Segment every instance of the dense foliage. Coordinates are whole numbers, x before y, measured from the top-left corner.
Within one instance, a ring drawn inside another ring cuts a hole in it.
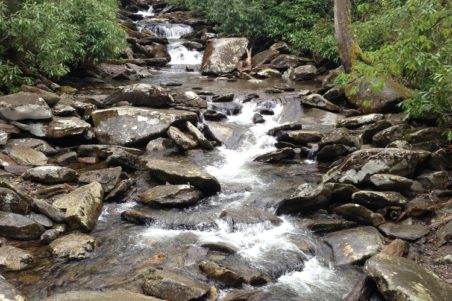
[[[37,73],[52,78],[58,78],[67,74],[70,68],[82,63],[95,61],[101,59],[115,56],[122,52],[125,47],[125,35],[117,19],[118,0],[63,0],[59,1],[45,0],[25,1],[9,0],[0,2],[0,90],[6,91],[12,91],[21,83],[31,81],[30,74]]]
[[[416,117],[438,115],[444,122],[450,122],[452,107],[451,93],[452,89],[452,6],[451,1],[439,0],[353,0],[353,27],[358,40],[370,65],[362,63],[358,65],[354,76],[382,74],[395,78],[417,92],[414,97],[404,102],[404,107],[408,113]],[[218,24],[217,29],[221,32],[248,36],[252,39],[268,38],[274,40],[286,40],[299,52],[309,52],[315,57],[327,58],[339,62],[334,32],[333,13],[333,0],[251,0],[247,1],[237,0],[168,0],[171,2],[199,12]]]

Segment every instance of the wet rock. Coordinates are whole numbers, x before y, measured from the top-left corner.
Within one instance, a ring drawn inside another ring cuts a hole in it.
[[[232,102],[234,99],[235,95],[231,93],[230,94],[218,95],[216,95],[212,97],[212,101],[215,102],[219,103],[220,102]]]
[[[77,172],[71,168],[56,166],[42,166],[29,169],[22,175],[24,179],[46,184],[56,184],[61,183],[70,182],[74,181],[77,177]]]
[[[16,213],[25,215],[29,213],[30,209],[30,205],[28,201],[23,198],[11,189],[0,187],[0,211]]]
[[[429,233],[429,229],[422,225],[418,224],[412,225],[402,224],[388,223],[384,223],[378,227],[385,235],[391,238],[398,238],[410,241],[414,241],[419,239]]]
[[[56,138],[56,139],[74,136],[83,135],[91,128],[90,124],[79,118],[75,117],[57,117],[55,116],[50,123],[40,123],[20,124],[16,122],[15,125],[24,130],[28,131],[33,135],[37,137]]]
[[[66,224],[58,224],[60,225],[56,225],[51,229],[46,230],[41,236],[40,238],[40,242],[44,244],[48,244],[57,239],[59,236],[67,231],[67,227]]]
[[[448,301],[452,295],[452,290],[451,286],[413,261],[402,257],[393,256],[385,254],[378,254],[367,261],[364,268],[367,274],[376,281],[379,290],[384,296],[390,300],[411,301],[417,300],[422,301]]]
[[[333,185],[333,189],[331,199],[332,201],[337,203],[344,202],[348,202],[352,199],[352,194],[360,190],[355,186],[351,184],[338,183],[334,183]]]
[[[112,300],[143,301],[163,301],[163,300],[147,296],[134,292],[122,290],[117,291],[72,291],[54,295],[43,300],[44,301],[108,301]]]
[[[199,145],[203,148],[207,150],[213,150],[214,148],[213,144],[210,142],[198,128],[190,122],[186,122],[186,126],[188,131],[195,137]]]
[[[315,233],[325,233],[337,231],[354,227],[356,223],[342,218],[330,216],[322,216],[310,218],[304,221],[303,220],[303,225],[309,230]]]
[[[32,212],[27,216],[31,219],[39,224],[45,228],[49,228],[53,227],[54,224],[52,220],[43,214]]]
[[[65,216],[64,212],[52,205],[43,200],[39,199],[34,199],[32,205],[31,205],[34,211],[37,212],[41,213],[49,218],[53,221],[59,223],[61,223],[65,221]],[[62,192],[65,193],[64,189]],[[60,192],[59,189],[58,192]]]
[[[403,177],[395,175],[389,174],[374,174],[369,179],[370,181],[377,189],[382,190],[390,191],[390,190],[402,192],[410,189],[414,185],[414,181],[410,179]]]
[[[174,100],[177,105],[180,105],[186,107],[192,107],[196,108],[205,109],[208,107],[207,100],[199,96],[199,95],[192,91],[188,91],[183,94],[183,95],[179,94],[174,97]]]
[[[255,113],[252,120],[254,124],[258,124],[265,123],[265,119],[264,118],[261,114],[257,113]]]
[[[435,187],[447,182],[448,182],[449,179],[448,174],[446,171],[427,171],[418,176],[416,179],[418,181],[425,187]]]
[[[398,103],[405,98],[412,96],[412,91],[400,84],[390,79],[376,78],[372,80],[361,79],[354,81],[345,88],[345,93],[349,102],[356,106],[364,113],[377,113],[393,111]],[[381,89],[375,89],[374,86],[382,86]]]
[[[9,150],[15,146],[19,146],[24,147],[31,148],[35,150],[43,153],[46,155],[52,155],[58,152],[57,151],[57,150],[46,142],[46,141],[40,139],[32,138],[22,138],[20,139],[12,139],[8,140],[8,141],[5,148]]]
[[[184,46],[190,50],[196,50],[200,51],[204,49],[204,45],[200,43],[192,41],[185,41],[183,44]]]
[[[9,154],[9,155],[13,160],[19,164],[24,165],[38,166],[47,164],[48,159],[47,156],[42,153],[31,148],[20,146],[15,146],[10,149]]]
[[[318,94],[310,94],[310,95],[302,97],[301,99],[301,103],[308,106],[317,108],[322,109],[333,112],[338,112],[340,111],[340,107],[339,107],[322,96]]]
[[[170,137],[180,148],[184,150],[188,150],[196,148],[198,145],[197,141],[196,141],[192,138],[181,131],[177,128],[172,126],[168,129],[167,133],[168,137]]]
[[[243,106],[239,103],[235,102],[223,102],[221,103],[213,103],[209,106],[212,110],[217,111],[229,116],[232,115],[237,115],[241,113],[242,109]]]
[[[276,138],[280,142],[287,142],[292,143],[298,145],[306,145],[309,143],[313,143],[318,142],[322,139],[322,135],[321,133],[316,131],[302,130],[298,130],[294,131],[286,131]]]
[[[337,214],[347,219],[358,222],[365,225],[370,225],[377,226],[383,224],[385,221],[384,217],[379,213],[375,213],[365,207],[358,204],[348,203],[350,204],[345,204],[335,208],[334,211]]]
[[[219,217],[229,223],[233,229],[238,229],[241,225],[245,224],[249,224],[268,223],[272,225],[279,225],[283,222],[280,218],[271,213],[261,209],[245,206],[246,207],[234,208],[227,208],[221,212]]]
[[[398,192],[384,191],[373,191],[367,190],[369,191],[361,191],[357,192],[352,195],[352,200],[356,203],[362,204],[367,206],[371,208],[375,208],[378,209],[383,208],[387,206],[400,206],[398,207],[404,206],[408,202],[406,198]]]
[[[116,107],[110,109],[100,110],[93,112],[92,116],[95,127],[96,138],[102,143],[117,145],[129,145],[151,140],[163,135],[173,123],[186,121],[197,122],[197,117],[196,113],[178,110],[151,109],[128,107]]]
[[[39,238],[44,231],[43,227],[29,218],[19,214],[4,212],[0,211],[0,232],[4,237],[21,240],[31,240]]]
[[[389,244],[384,246],[381,251],[380,253],[397,256],[401,257],[408,252],[410,245],[409,243],[403,240],[399,239],[395,239]]]
[[[238,274],[234,271],[213,262],[208,261],[204,261],[199,264],[200,270],[208,277],[217,281],[221,283],[227,287],[234,287],[236,288],[241,286],[244,284],[245,280],[242,276]]]
[[[259,78],[272,78],[281,77],[281,72],[275,69],[271,68],[265,68],[257,72],[256,76]]]
[[[372,148],[371,149],[361,150],[355,152],[348,157],[344,162],[328,171],[323,177],[323,182],[334,182],[354,184],[360,184],[368,180],[372,175],[377,174],[386,173],[408,177],[412,176],[419,162],[423,161],[429,154],[428,152],[389,148],[384,149]]]
[[[267,134],[273,136],[278,136],[284,132],[287,131],[294,131],[301,130],[302,128],[302,124],[298,123],[294,123],[296,124],[287,124],[276,127],[268,131]]]
[[[61,98],[57,94],[38,88],[39,87],[24,85],[24,84],[20,86],[21,90],[21,91],[25,92],[32,93],[42,98],[49,106],[53,106],[57,104],[60,100]]]
[[[335,262],[337,265],[358,264],[363,262],[380,251],[383,246],[383,241],[381,236],[375,228],[371,227],[357,227],[359,228],[348,229],[335,232],[329,234],[324,237],[325,242],[332,248]]]
[[[104,192],[101,184],[97,182],[91,182],[93,183],[78,188],[70,193],[61,197],[54,202],[53,205],[61,210],[65,211],[65,219],[69,226],[74,229],[79,229],[85,232],[89,232],[95,227],[98,218],[102,210]]]
[[[337,159],[342,156],[344,156],[353,152],[357,150],[355,147],[347,146],[349,145],[339,144],[329,144],[331,145],[326,145],[319,150],[316,154],[319,161],[333,161]]]
[[[161,186],[157,186],[150,189],[139,195],[139,199],[141,203],[151,206],[156,207],[185,207],[194,205],[201,199],[202,195],[200,192],[193,187],[189,185],[165,185]]]
[[[372,143],[372,139],[375,134],[392,126],[393,124],[389,121],[384,119],[374,123],[368,124],[360,127],[359,129],[361,132],[361,136],[364,143],[368,144]]]
[[[258,162],[271,163],[277,163],[282,161],[286,159],[290,159],[294,157],[295,153],[294,149],[287,147],[286,148],[282,148],[259,156],[254,159],[254,161]]]
[[[201,67],[201,72],[208,74],[222,74],[234,71],[241,58],[247,50],[248,43],[249,41],[245,38],[221,38],[219,39],[214,39],[210,40],[205,50],[203,60]]]
[[[207,122],[205,125],[206,134],[210,138],[214,140],[219,142],[228,148],[234,149],[240,142],[244,135],[243,129],[237,128],[230,125],[217,122]]]
[[[0,248],[0,267],[6,268],[7,270],[14,271],[18,271],[26,269],[32,266],[34,262],[34,258],[32,254],[24,250],[11,246],[4,246]]]
[[[289,70],[289,75],[292,80],[301,81],[307,80],[311,80],[315,78],[317,74],[317,69],[315,66],[311,65],[302,65],[304,66],[299,66],[290,71]]]
[[[56,158],[56,162],[59,164],[64,165],[66,165],[77,162],[77,157],[78,157],[77,153],[72,151],[73,152],[68,152],[61,155]]]
[[[37,94],[25,92],[20,92],[18,93],[12,94],[5,96],[0,96],[0,116],[5,119],[13,121],[28,120],[44,120],[52,118],[52,112],[50,108],[43,98]]]
[[[373,136],[372,141],[375,145],[380,147],[384,147],[390,143],[403,137],[407,128],[407,126],[402,124],[403,125],[395,125],[387,128],[377,133]]]
[[[104,191],[106,193],[110,192],[117,184],[121,175],[122,169],[121,167],[110,168],[90,171],[85,172],[81,174],[79,178],[79,182],[84,183],[90,183],[97,182],[101,184]]]
[[[355,129],[364,125],[371,124],[375,123],[384,119],[384,115],[382,114],[367,114],[369,115],[364,115],[345,118],[343,119],[337,123],[337,127],[343,127],[351,129]]]
[[[179,273],[155,269],[145,276],[145,280],[142,287],[145,294],[167,300],[176,301],[205,300],[209,293],[210,289],[209,285],[203,283],[184,276]]]
[[[106,105],[110,105],[115,104],[122,101],[126,101],[130,103],[135,106],[147,107],[156,108],[163,108],[168,107],[174,103],[174,100],[170,93],[163,88],[159,86],[152,85],[150,84],[140,83],[121,87],[114,93],[105,99],[104,102]]]
[[[239,251],[239,248],[232,244],[225,242],[205,242],[201,244],[201,247],[204,248],[208,249],[211,251],[213,251],[228,254],[233,254]]]
[[[122,196],[132,187],[135,182],[135,180],[131,179],[125,179],[121,181],[108,193],[104,199],[105,202],[111,202],[117,200]]]
[[[17,290],[16,290],[14,286],[9,283],[0,275],[0,289],[2,300],[3,301],[21,301],[26,300],[24,296]]]
[[[278,56],[280,54],[278,50],[274,49],[268,49],[256,54],[252,58],[252,66],[255,68],[257,68],[263,65],[268,63]]]
[[[207,173],[202,169],[197,166],[187,162],[174,160],[170,161],[160,160],[149,160],[146,166],[153,177],[163,182],[169,182],[172,184],[184,184],[189,183],[200,190],[207,195],[211,195],[220,191],[221,187],[217,179]]]
[[[96,239],[93,237],[88,235],[75,232],[64,236],[53,241],[50,245],[51,250],[53,255],[59,258],[70,260],[80,260],[86,258],[94,251],[96,244]]]
[[[332,185],[326,184],[328,185],[321,184],[317,185],[309,183],[304,183],[299,186],[294,194],[290,197],[281,201],[277,206],[276,213],[278,215],[284,214],[304,212],[312,210],[321,208],[325,206],[329,203],[332,192]]]
[[[324,135],[321,140],[319,144],[319,149],[327,145],[341,144],[357,148],[360,148],[362,143],[360,139],[355,135],[346,129],[342,128],[337,129],[331,132]]]
[[[173,140],[166,138],[158,138],[153,140],[152,140],[147,144],[146,148],[146,152],[153,155],[164,156],[169,156],[169,155],[177,153],[179,150],[177,146],[174,142]]]
[[[203,115],[205,119],[205,120],[212,121],[221,121],[227,119],[227,117],[225,114],[212,110],[207,110]]]

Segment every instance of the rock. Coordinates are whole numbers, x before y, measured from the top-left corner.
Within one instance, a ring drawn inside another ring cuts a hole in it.
[[[429,229],[424,226],[419,224],[411,225],[402,224],[388,223],[384,223],[378,227],[385,235],[391,238],[399,238],[404,240],[413,241],[417,240],[429,233]]]
[[[207,110],[207,111],[203,113],[205,120],[212,121],[220,121],[224,120],[228,118],[225,114],[212,110]]]
[[[163,301],[163,300],[147,296],[134,292],[122,290],[117,291],[71,291],[59,294],[52,295],[52,296],[42,300],[45,301],[110,301],[114,300],[141,301]]]
[[[402,257],[404,254],[408,252],[410,245],[409,243],[403,240],[399,239],[396,239],[389,244],[383,247],[383,248],[380,253]]]
[[[9,154],[9,155],[13,160],[19,164],[24,165],[38,166],[47,164],[48,159],[47,156],[42,153],[31,148],[19,146],[15,146],[10,149]]]
[[[146,148],[146,152],[153,155],[166,156],[177,153],[179,150],[177,146],[174,142],[173,140],[166,138],[158,138],[153,140],[152,140],[147,144]]]
[[[88,184],[89,183],[97,182],[103,186],[104,193],[109,193],[118,184],[122,171],[122,167],[115,167],[113,168],[109,168],[97,170],[88,171],[81,174],[79,178],[79,182]]]
[[[452,287],[448,284],[440,279],[435,275],[422,267],[413,261],[405,258],[384,254],[378,254],[367,261],[364,268],[365,272],[376,281],[379,290],[387,300],[414,301],[448,301],[452,295]]]
[[[44,231],[43,227],[29,218],[19,214],[13,213],[4,212],[0,211],[0,232],[4,237],[21,240],[33,240],[39,238]]]
[[[442,226],[438,229],[436,234],[437,240],[437,246],[441,246],[447,243],[451,240],[452,240],[452,221],[451,221],[446,224]]]
[[[234,271],[222,266],[210,261],[204,261],[199,264],[200,270],[208,277],[213,279],[221,283],[227,287],[232,287],[236,288],[241,286],[245,283],[245,279]]]
[[[384,119],[374,123],[368,124],[360,127],[359,129],[362,133],[361,136],[364,143],[368,144],[372,143],[372,139],[374,135],[381,131],[390,127],[393,125],[390,121]]]
[[[389,79],[377,78],[369,81],[365,79],[361,79],[354,81],[345,88],[345,93],[349,102],[356,106],[364,113],[374,113],[391,112],[401,100],[412,96],[413,92],[404,86]],[[378,89],[375,89],[376,86],[382,86]]]
[[[429,187],[429,188],[438,186],[445,183],[449,180],[448,172],[444,171],[427,171],[418,176],[416,179],[418,181],[425,187]]]
[[[14,271],[20,271],[31,267],[34,262],[34,258],[32,254],[28,252],[18,248],[11,246],[4,246],[0,248],[0,267],[6,268],[7,270]]]
[[[369,179],[370,181],[377,189],[385,191],[390,191],[390,190],[402,192],[409,190],[413,186],[414,182],[413,180],[403,177],[395,175],[389,174],[374,174]]]
[[[10,137],[10,134],[2,130],[0,130],[0,146],[2,146],[6,145]]]
[[[67,227],[66,224],[61,224],[55,226],[51,229],[46,230],[41,236],[40,238],[40,242],[44,244],[48,244],[57,239],[59,236],[67,231]]]
[[[327,145],[318,150],[317,154],[317,159],[320,161],[333,161],[338,159],[339,157],[344,156],[351,153],[357,149],[355,147],[351,147],[347,145],[341,144],[333,144],[331,145]]]
[[[31,148],[35,150],[43,153],[46,155],[52,155],[57,153],[57,150],[53,147],[49,145],[46,141],[40,139],[32,138],[22,138],[20,139],[12,139],[8,140],[8,141],[5,148],[9,150],[15,146],[19,146],[24,147]]]
[[[72,151],[73,152],[68,152],[61,155],[56,158],[56,162],[62,165],[66,165],[77,162],[77,157],[78,157],[77,153]]]
[[[421,129],[408,134],[407,139],[410,143],[415,144],[425,142],[429,142],[433,141],[437,143],[446,142],[445,136],[443,135],[445,130],[444,128],[432,127],[426,127],[428,128],[423,128]]]
[[[296,124],[287,124],[276,127],[268,131],[267,134],[273,136],[278,136],[282,134],[283,132],[288,131],[294,131],[301,130],[302,128],[302,124],[298,123],[294,123]]]
[[[144,83],[139,83],[120,87],[118,91],[117,91],[105,99],[104,102],[107,105],[112,105],[122,101],[126,101],[130,103],[134,106],[148,107],[155,108],[163,108],[171,106],[174,102],[174,100],[170,93],[163,88],[162,87]]]
[[[372,137],[372,141],[376,146],[383,147],[396,140],[401,139],[404,135],[407,129],[407,125],[401,124],[403,125],[395,125],[387,128],[377,133]]]
[[[142,287],[145,294],[167,300],[176,301],[205,300],[209,293],[210,289],[209,285],[193,280],[178,273],[162,270],[153,269],[145,276],[145,280]]]
[[[177,105],[180,105],[186,107],[192,107],[196,108],[205,109],[208,107],[207,100],[199,96],[199,95],[192,91],[188,91],[183,94],[183,95],[179,94],[174,97],[174,100]]]
[[[318,94],[310,94],[310,95],[302,97],[301,98],[301,103],[308,106],[317,108],[333,112],[338,112],[342,109],[322,96]]]
[[[22,175],[24,179],[46,184],[55,184],[62,183],[71,182],[77,179],[77,175],[78,175],[76,171],[70,168],[57,166],[42,166],[29,169]]]
[[[38,123],[24,124],[15,122],[15,125],[24,130],[28,131],[33,135],[37,137],[54,138],[56,139],[74,136],[83,135],[91,128],[90,124],[79,118],[75,117],[60,117],[54,116],[50,123]]]
[[[28,120],[42,120],[51,119],[53,115],[51,110],[47,103],[44,100],[44,99],[37,94],[25,92],[20,92],[18,93],[12,94],[5,96],[0,96],[0,116],[5,119],[13,121]]]
[[[241,113],[242,109],[243,106],[239,103],[235,102],[219,102],[215,103],[212,103],[210,106],[211,109],[215,111],[220,112],[229,116],[232,115],[237,115]]]
[[[219,217],[226,221],[230,224],[232,229],[239,229],[240,225],[247,224],[251,224],[268,223],[272,225],[279,225],[283,222],[280,218],[271,213],[261,209],[245,206],[246,207],[234,208],[227,208],[222,211]]]
[[[276,213],[278,215],[284,214],[304,212],[312,210],[321,208],[325,206],[329,203],[332,192],[332,185],[325,185],[321,184],[317,185],[309,183],[304,183],[299,186],[294,194],[290,197],[279,202],[277,206]]]
[[[43,214],[32,212],[27,216],[31,219],[45,228],[50,228],[54,226],[54,224],[52,220]]]
[[[38,199],[34,199],[32,205],[31,205],[34,211],[37,212],[41,213],[49,218],[53,221],[59,223],[61,223],[65,221],[65,216],[64,212],[52,205],[43,200]],[[58,194],[61,193],[57,189]]]
[[[382,237],[376,229],[372,227],[359,227],[357,228],[348,229],[330,233],[324,237],[325,242],[332,248],[335,262],[337,265],[358,264],[362,263],[367,259],[376,254],[382,249],[383,245]]]
[[[254,159],[254,161],[258,162],[271,163],[277,163],[282,161],[286,159],[290,159],[294,157],[295,156],[295,152],[292,148],[286,147],[287,148],[283,148],[264,154],[259,156]]]
[[[54,202],[53,205],[61,210],[65,211],[65,219],[69,226],[74,229],[79,229],[85,232],[88,232],[94,229],[98,218],[102,210],[104,192],[101,184],[97,182],[91,182],[93,183],[78,188],[70,193],[61,197]]]
[[[70,260],[79,260],[87,258],[94,250],[96,245],[96,240],[94,237],[84,234],[75,232],[57,239],[50,243],[50,247],[53,255],[59,258]]]
[[[257,72],[257,77],[262,78],[272,78],[281,77],[281,72],[275,69],[271,68],[265,68]]]
[[[319,149],[327,145],[341,144],[357,148],[361,148],[362,141],[355,135],[346,129],[342,128],[338,128],[340,129],[336,129],[329,133],[324,135],[323,136],[319,144]]]
[[[187,129],[196,139],[199,145],[203,148],[207,150],[213,150],[214,148],[213,144],[210,142],[198,128],[190,122],[188,121],[186,124]]]
[[[0,297],[2,297],[2,301],[22,301],[26,300],[24,296],[18,291],[0,275],[0,290],[1,294]]]
[[[361,224],[377,226],[383,224],[385,221],[384,217],[379,213],[375,213],[365,207],[358,204],[348,203],[335,208],[334,211],[337,214],[347,219],[361,223]]]
[[[292,80],[301,81],[307,80],[311,80],[315,78],[317,74],[317,69],[315,66],[311,65],[304,65],[295,68],[290,71],[289,70],[289,75]]]
[[[117,145],[127,145],[136,144],[144,141],[146,142],[163,135],[171,125],[177,122],[189,121],[194,122],[198,121],[196,113],[178,110],[151,109],[128,107],[116,107],[110,109],[100,110],[93,112],[92,116],[95,127],[96,138],[102,143]]]
[[[271,51],[272,50],[276,50],[280,52],[285,54],[290,53],[290,48],[287,43],[283,42],[277,42],[270,46]]]
[[[367,190],[369,191],[361,191],[357,192],[352,195],[352,200],[356,203],[362,204],[367,206],[371,208],[379,209],[383,208],[387,206],[396,206],[401,207],[408,203],[408,200],[404,196],[397,192],[385,191],[373,191]]]
[[[141,203],[151,206],[158,207],[186,207],[194,205],[201,199],[202,195],[200,192],[193,187],[189,185],[165,185],[161,186],[157,186],[150,189],[139,195],[139,199]]]
[[[331,216],[322,216],[310,218],[304,221],[303,224],[307,229],[315,233],[324,233],[333,232],[354,227],[356,223],[342,218]]]
[[[345,118],[340,121],[337,123],[337,127],[343,127],[351,129],[355,129],[361,127],[361,126],[375,123],[384,119],[384,115],[382,114],[367,114],[369,115],[364,115]]]
[[[212,99],[213,102],[232,102],[234,99],[235,95],[231,93],[230,94],[218,95],[213,96]]]
[[[253,117],[253,120],[252,120],[254,124],[256,124],[265,123],[265,119],[264,118],[261,114],[257,113],[255,113]]]
[[[121,196],[122,196],[132,187],[136,180],[132,179],[125,179],[121,181],[120,181],[107,195],[104,200],[104,202],[110,202],[118,200]]]
[[[34,86],[29,86],[24,84],[20,86],[21,90],[21,91],[26,92],[33,93],[40,97],[50,106],[54,106],[59,102],[61,98],[56,94],[39,88]]]
[[[372,175],[377,174],[386,173],[408,177],[412,176],[419,162],[423,161],[429,154],[428,152],[407,150],[392,148],[381,149],[375,148],[360,150],[353,153],[341,164],[329,170],[323,177],[323,182],[334,182],[354,184],[360,184],[369,180]]]
[[[196,50],[200,51],[200,50],[204,49],[204,45],[200,43],[192,41],[185,41],[184,40],[183,45],[190,50]]]
[[[201,67],[201,72],[208,74],[220,74],[229,73],[235,70],[237,65],[242,57],[246,52],[249,41],[245,38],[222,38],[218,39],[214,39],[210,40],[204,52],[204,55]]]
[[[24,215],[28,214],[30,210],[30,205],[28,201],[23,198],[14,191],[10,189],[6,188],[0,187],[0,211],[16,213]]]
[[[257,68],[263,65],[268,63],[278,56],[280,54],[278,50],[274,49],[267,49],[269,50],[265,50],[257,54],[252,57],[252,64],[253,68]]]
[[[280,136],[276,137],[279,142],[286,142],[298,145],[302,145],[303,146],[308,144],[309,143],[313,143],[318,142],[322,139],[322,135],[321,133],[316,131],[302,130],[297,130],[295,131],[289,131],[283,132]]]
[[[283,70],[287,69],[291,67],[295,68],[301,64],[303,60],[299,57],[292,55],[284,54],[280,54],[282,55],[279,55],[274,59],[270,62],[270,66],[275,69],[282,70]]]
[[[200,190],[208,196],[216,193],[220,191],[221,187],[217,179],[207,173],[202,169],[197,166],[185,161],[171,160],[173,161],[159,160],[148,160],[147,167],[153,177],[163,182],[169,182],[172,184],[184,184],[189,183]]]
[[[239,144],[242,139],[244,134],[243,129],[237,128],[230,125],[217,122],[206,122],[205,132],[208,137],[214,140],[219,142],[228,148],[233,149]]]
[[[172,126],[168,129],[167,133],[168,137],[170,137],[180,148],[184,150],[188,150],[196,148],[198,145],[197,141],[196,141],[192,138],[181,131],[177,128]]]
[[[355,186],[351,184],[337,183],[333,183],[333,190],[331,198],[334,202],[339,203],[343,202],[342,203],[348,202],[352,199],[352,194],[360,190]]]

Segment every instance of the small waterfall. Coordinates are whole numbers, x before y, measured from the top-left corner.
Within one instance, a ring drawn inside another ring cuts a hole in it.
[[[193,32],[193,28],[191,26],[183,24],[174,24],[167,22],[163,23],[148,24],[148,28],[153,32],[159,37],[161,37],[169,39],[180,39],[181,37],[185,35]]]
[[[153,6],[150,6],[148,10],[146,11],[140,11],[136,14],[138,14],[144,17],[145,18],[155,16],[155,14]]]
[[[168,45],[168,51],[171,57],[170,65],[200,65],[202,61],[203,56],[201,52],[194,50],[190,50],[185,47],[181,41],[177,41],[179,42],[174,42]]]

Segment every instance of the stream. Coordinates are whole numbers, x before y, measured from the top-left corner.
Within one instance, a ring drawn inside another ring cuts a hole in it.
[[[195,66],[198,70],[202,59],[202,52],[187,49],[183,44],[182,36],[194,30],[188,25],[163,22],[140,24],[162,37],[168,38],[171,61],[168,67],[153,71],[153,76],[142,81],[148,83],[159,84],[163,82],[176,81],[184,84],[179,87],[174,87],[175,91],[185,91],[198,87],[219,94],[235,93],[234,103],[241,108],[241,113],[230,117],[223,123],[234,130],[236,139],[234,145],[217,147],[211,152],[196,150],[187,152],[186,157],[203,168],[221,182],[222,192],[206,199],[200,205],[187,209],[157,209],[160,217],[157,222],[144,226],[133,225],[121,220],[121,211],[137,207],[142,208],[136,201],[139,194],[153,185],[148,173],[136,171],[131,175],[137,179],[134,190],[123,203],[106,203],[96,229],[91,233],[99,242],[99,246],[90,258],[79,262],[60,262],[49,259],[47,252],[36,245],[37,265],[32,269],[5,275],[31,300],[38,300],[52,293],[83,289],[136,289],[136,277],[148,267],[159,267],[183,273],[194,278],[206,281],[198,271],[198,262],[207,257],[244,273],[259,272],[273,279],[270,283],[257,288],[245,286],[244,290],[259,290],[266,296],[263,300],[281,300],[338,301],[351,289],[360,275],[359,271],[353,268],[335,268],[330,264],[328,247],[303,227],[303,218],[283,216],[281,224],[275,225],[266,220],[251,224],[234,223],[219,216],[223,211],[232,209],[236,212],[258,209],[274,213],[276,203],[291,194],[298,185],[307,182],[316,183],[320,181],[320,168],[315,160],[298,159],[291,164],[275,165],[253,162],[256,157],[276,149],[274,137],[267,135],[268,130],[287,123],[302,122],[304,127],[321,130],[335,126],[337,115],[314,109],[303,109],[295,98],[296,94],[286,93],[279,95],[265,93],[266,89],[280,83],[290,84],[297,90],[314,88],[316,83],[293,83],[278,79],[255,81],[238,80],[234,82],[204,77],[198,72],[186,72],[185,65]],[[226,244],[238,250],[234,255],[208,253],[201,246],[208,243]],[[257,109],[270,106],[275,114],[264,116],[266,123],[254,124],[252,120]],[[257,93],[261,100],[241,103],[249,93]],[[219,300],[223,300],[230,290],[222,289],[219,294]],[[151,9],[141,14],[151,20],[154,13]],[[209,106],[218,105],[210,102]]]

